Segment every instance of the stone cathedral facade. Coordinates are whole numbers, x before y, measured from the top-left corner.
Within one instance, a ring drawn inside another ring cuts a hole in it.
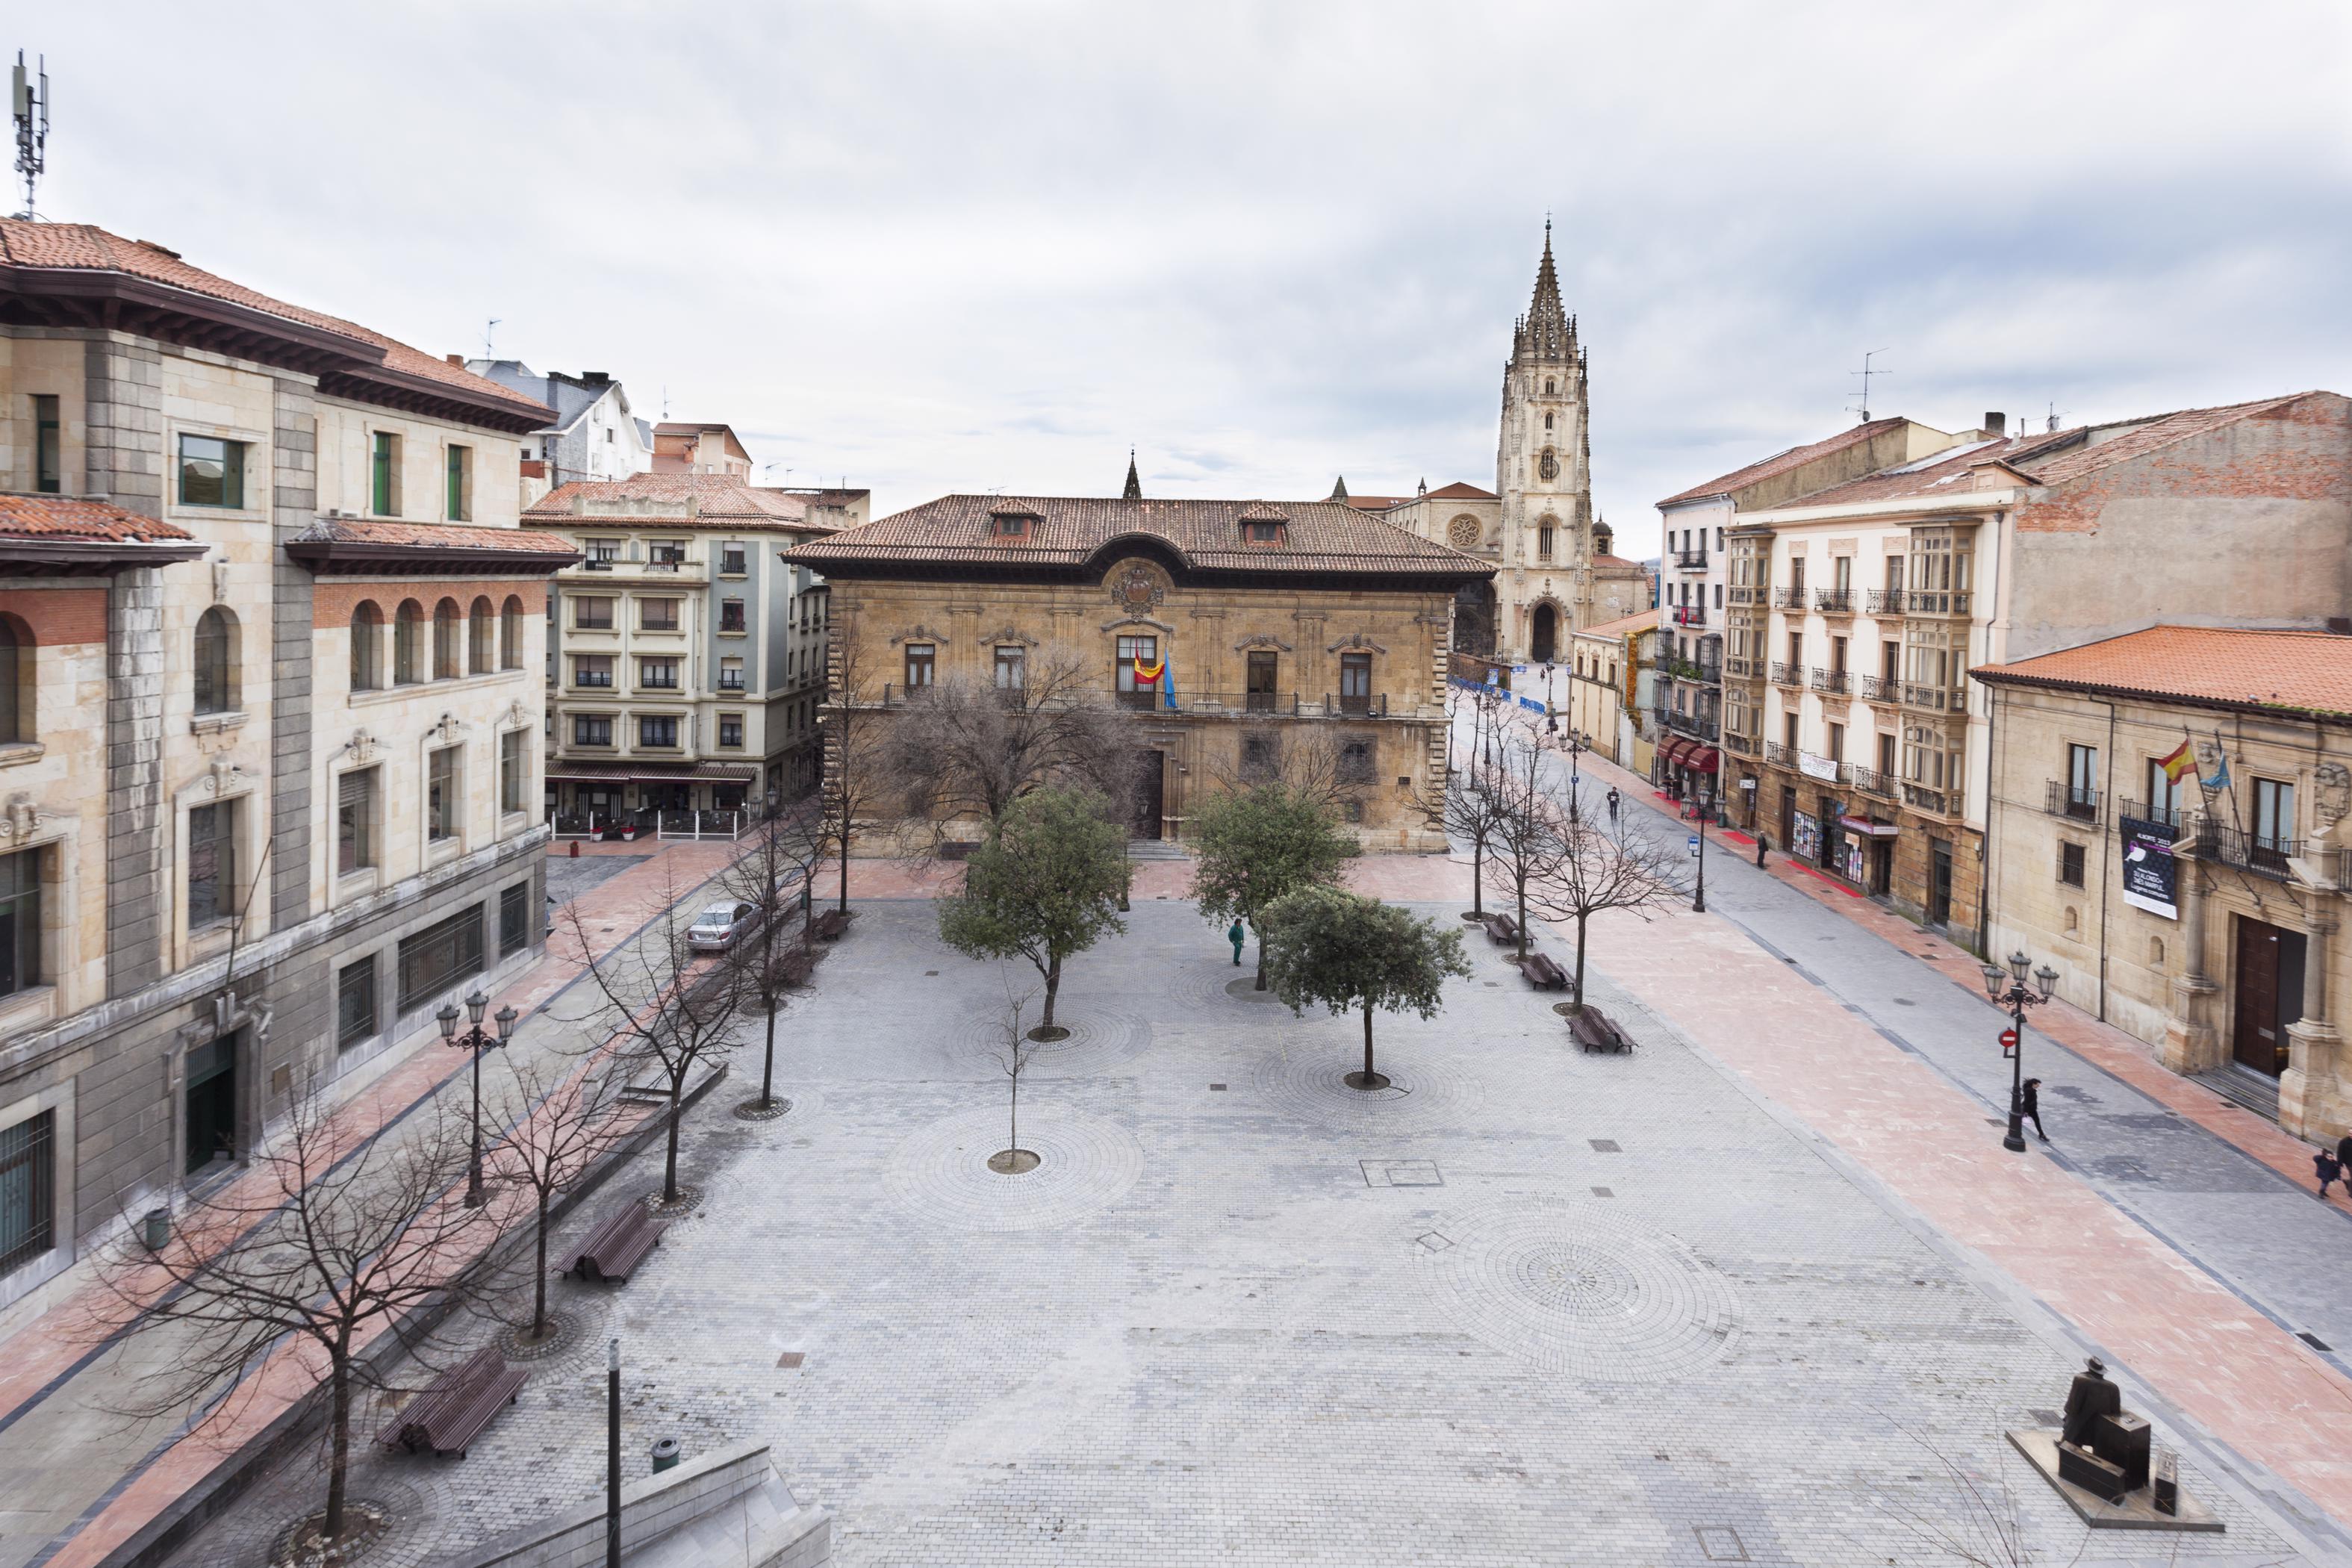
[[[1355,505],[1382,505],[1384,519],[1496,566],[1494,580],[1464,589],[1455,607],[1454,646],[1462,651],[1538,664],[1564,657],[1570,633],[1641,612],[1655,602],[1650,575],[1638,563],[1614,555],[1612,531],[1594,512],[1591,490],[1588,362],[1572,317],[1563,308],[1548,227],[1529,310],[1515,322],[1512,353],[1504,371],[1494,489],[1457,482],[1402,499],[1354,498]]]

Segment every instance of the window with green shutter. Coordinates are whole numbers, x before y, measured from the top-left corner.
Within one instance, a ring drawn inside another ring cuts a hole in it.
[[[398,437],[387,432],[375,432],[373,437],[371,510],[375,515],[387,516],[396,515],[398,510],[397,479]]]
[[[453,444],[446,448],[446,513],[447,521],[462,521],[470,520],[471,447]]]

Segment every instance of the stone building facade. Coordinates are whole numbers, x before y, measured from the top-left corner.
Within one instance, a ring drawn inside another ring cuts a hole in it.
[[[831,586],[833,686],[828,701],[891,709],[918,689],[958,673],[983,685],[1022,682],[1028,661],[1049,650],[1099,663],[1101,697],[1130,710],[1143,783],[1135,822],[1139,837],[1180,838],[1202,793],[1276,767],[1291,748],[1329,743],[1349,821],[1366,849],[1443,852],[1446,844],[1425,809],[1444,773],[1448,644],[1454,594],[1491,574],[1492,567],[1339,503],[995,497],[958,494],[793,550],[787,559],[822,572]]]
[[[530,960],[542,942],[538,672],[545,577],[570,556],[562,542],[517,528],[518,438],[549,412],[440,359],[200,271],[164,248],[83,226],[8,221],[0,233],[0,613],[14,699],[0,754],[0,939],[10,952],[0,990],[0,1142],[11,1162],[0,1305],[35,1294],[109,1221],[227,1170],[307,1087],[367,1073],[457,991]]]
[[[1661,639],[1660,610],[1654,609],[1574,633],[1570,642],[1567,723],[1575,740],[1612,763],[1645,775],[1650,772],[1659,735],[1651,718],[1662,676],[1656,665]]]
[[[677,470],[562,487],[526,511],[525,521],[566,539],[583,557],[560,574],[548,630],[548,811],[562,819],[651,821],[658,812],[732,811],[798,796],[815,785],[821,766],[816,712],[824,689],[825,584],[806,566],[785,563],[779,552],[832,531],[803,497],[754,487],[734,474]]]
[[[2352,584],[2352,399],[2315,392],[2058,431],[2010,436],[1998,417],[1926,455],[1749,512],[1727,533],[1729,605],[1736,616],[1725,661],[1725,750],[1758,777],[1757,825],[1779,845],[1972,949],[1985,941],[1984,843],[1990,714],[1968,671],[2168,620],[2317,628],[2343,616]],[[1912,426],[1902,440],[1929,443],[1940,433]]]
[[[2304,1136],[2331,1142],[2352,1128],[2352,1068],[2336,1016],[2352,983],[2352,956],[2341,940],[2352,884],[2352,635],[2165,626],[1971,672],[1990,700],[1991,950],[2021,950],[2055,964],[2063,997],[2150,1044],[2167,1067],[2203,1080]],[[2176,780],[2162,763],[2187,746],[2187,767]]]

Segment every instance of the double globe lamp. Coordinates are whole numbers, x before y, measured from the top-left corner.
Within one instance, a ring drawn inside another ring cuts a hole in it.
[[[520,1016],[511,1005],[502,1006],[494,1016],[495,1037],[485,1033],[480,1027],[488,999],[478,988],[464,1000],[471,1026],[461,1036],[457,1027],[460,1016],[455,1004],[444,1004],[436,1016],[446,1044],[472,1051],[472,1106],[470,1154],[466,1206],[478,1208],[485,1201],[482,1163],[480,1063],[484,1051],[505,1046]]]
[[[2023,1152],[2027,1147],[2022,1132],[2022,1045],[2026,1008],[2053,1001],[2059,973],[2046,963],[2028,973],[2032,961],[2022,950],[2011,954],[2005,966],[1989,963],[1981,965],[1988,995],[1994,1004],[2010,1007],[2017,1043],[2009,1052],[2013,1063],[2012,1093],[2004,1147],[2012,1152]]]

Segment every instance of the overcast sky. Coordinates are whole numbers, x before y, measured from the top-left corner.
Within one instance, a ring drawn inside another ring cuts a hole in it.
[[[2082,422],[2318,386],[2352,391],[2352,6],[2344,4],[1851,5],[1296,4],[509,5],[81,5],[18,9],[11,44],[47,53],[56,105],[42,213],[168,244],[198,266],[441,353],[479,353],[490,316],[499,355],[623,377],[643,415],[731,422],[773,478],[871,485],[883,511],[950,491],[1109,492],[1137,446],[1147,494],[1320,496],[1339,471],[1359,493],[1493,478],[1500,371],[1552,211],[1564,295],[1591,354],[1596,498],[1630,554],[1655,550],[1656,497],[1851,422],[1864,351],[1885,349],[1871,408],[1956,428],[1992,408]]]

